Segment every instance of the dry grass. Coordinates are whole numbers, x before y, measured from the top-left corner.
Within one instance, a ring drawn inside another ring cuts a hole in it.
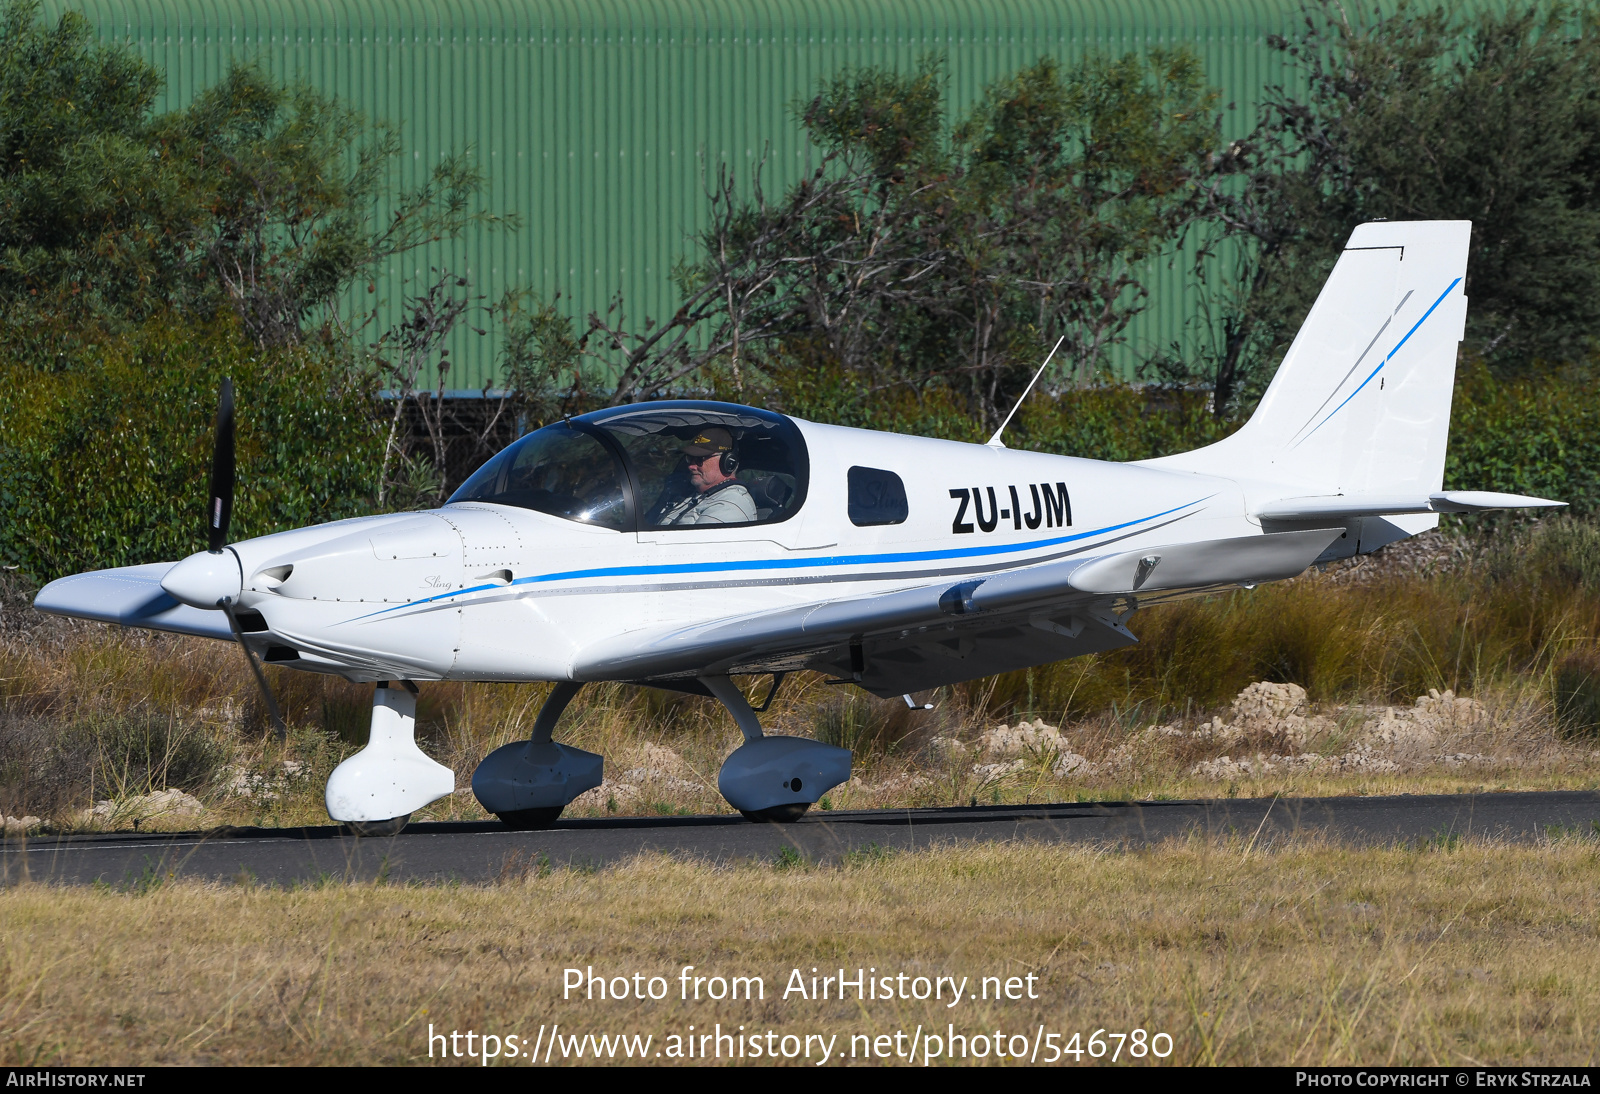
[[[0,1054],[6,1064],[415,1062],[427,1058],[427,1026],[532,1037],[549,1022],[569,1033],[651,1033],[656,1048],[689,1025],[837,1035],[847,1057],[850,1035],[924,1030],[1021,1033],[1149,1030],[1173,1037],[1172,1062],[1236,1064],[1592,1064],[1600,1020],[1600,843],[1575,834],[1528,848],[1449,840],[1415,848],[1357,850],[1297,839],[1270,848],[1198,839],[1131,853],[1062,846],[992,846],[870,857],[833,867],[764,863],[717,867],[653,856],[596,872],[531,869],[485,888],[326,885],[294,890],[184,882],[123,891],[25,886],[0,893]],[[1036,976],[1037,1000],[939,1002],[782,999],[790,971],[845,967],[912,976]],[[562,969],[591,966],[608,975],[662,975],[673,987],[663,1002],[562,1000]],[[705,975],[764,977],[766,1001],[680,1002],[677,975],[686,963]]]
[[[1549,521],[1472,538],[1430,537],[1400,545],[1360,564],[1272,587],[1143,611],[1132,623],[1142,642],[1131,648],[941,690],[931,713],[825,686],[817,676],[793,678],[764,720],[772,731],[827,739],[855,749],[857,777],[826,800],[832,808],[1058,799],[1357,794],[1600,787],[1600,749],[1594,726],[1600,696],[1600,526],[1572,521]],[[365,737],[371,689],[330,678],[268,669],[295,732],[283,748],[269,739],[252,681],[237,649],[223,644],[46,620],[27,609],[18,589],[0,587],[0,813],[46,817],[59,827],[131,824],[128,812],[85,818],[92,801],[127,800],[166,787],[185,790],[207,806],[203,817],[147,818],[150,826],[323,823],[322,778]],[[585,689],[562,722],[562,739],[605,755],[610,785],[573,805],[574,814],[724,811],[714,774],[739,739],[729,717],[708,700],[608,684]],[[425,747],[456,769],[461,788],[489,749],[527,734],[548,686],[424,684],[419,719]],[[1484,717],[1449,728],[1425,750],[1380,747],[1376,764],[1309,763],[1305,756],[1349,757],[1386,703],[1408,706],[1429,688],[1471,694]],[[1315,734],[1293,740],[1271,724],[1224,736],[1197,732],[1247,684],[1260,679],[1304,684],[1319,717]],[[1011,756],[1006,770],[929,745],[939,737],[968,743],[999,723],[1041,718],[1064,731],[1066,744]],[[483,816],[466,789],[425,813],[441,820]],[[1062,751],[1079,754],[1087,763],[1059,774]]]
[[[1070,750],[1090,761],[1087,767],[1059,774],[1060,750],[1040,747],[1010,757],[958,756],[928,746],[942,737],[972,742],[1002,717],[958,693],[942,696],[935,712],[909,712],[902,703],[847,696],[811,677],[797,680],[765,720],[770,731],[837,740],[857,749],[855,779],[827,796],[824,809],[1062,800],[1465,792],[1600,788],[1600,754],[1592,740],[1563,738],[1545,703],[1525,689],[1492,690],[1485,698],[1486,721],[1449,732],[1428,751],[1366,768],[1292,766],[1312,752],[1336,758],[1350,750],[1375,711],[1361,705],[1331,706],[1320,736],[1294,743],[1267,727],[1227,739],[1157,736],[1139,712],[1107,711],[1063,726]],[[279,746],[254,719],[252,683],[229,647],[181,640],[149,640],[132,649],[123,636],[94,634],[68,645],[66,659],[74,680],[65,693],[119,698],[125,706],[55,713],[50,708],[0,712],[0,760],[8,765],[0,812],[47,817],[60,829],[130,828],[138,811],[89,818],[83,812],[93,801],[122,801],[169,786],[185,790],[207,806],[203,815],[143,818],[147,831],[228,823],[272,826],[327,823],[320,788],[335,764],[358,747],[371,692],[327,678],[277,675],[278,693],[288,699],[295,730],[286,746]],[[561,739],[606,756],[607,785],[574,803],[569,815],[712,813],[728,811],[714,783],[720,762],[742,740],[725,712],[708,700],[615,686],[588,688],[564,719]],[[529,734],[546,687],[438,684],[423,687],[424,747],[457,770],[458,793],[426,809],[417,819],[480,819],[486,816],[468,790],[472,769],[490,749]],[[167,708],[139,692],[143,684],[159,695],[205,685]],[[1174,723],[1198,733],[1209,708]],[[1221,757],[1244,762],[1204,770],[1205,762]]]

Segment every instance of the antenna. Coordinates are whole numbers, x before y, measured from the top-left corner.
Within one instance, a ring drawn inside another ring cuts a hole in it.
[[[990,447],[1005,448],[1001,437],[1007,425],[1025,400],[1064,340],[1066,335],[1062,335],[1054,346],[1045,360],[996,432],[986,444]]]

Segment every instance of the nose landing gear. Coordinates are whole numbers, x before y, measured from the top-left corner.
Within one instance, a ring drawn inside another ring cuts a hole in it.
[[[326,786],[325,801],[330,818],[346,824],[356,835],[396,835],[416,810],[454,792],[454,771],[426,756],[414,742],[416,699],[413,684],[400,689],[381,682],[374,690],[370,739],[366,747],[340,764],[331,775]]]

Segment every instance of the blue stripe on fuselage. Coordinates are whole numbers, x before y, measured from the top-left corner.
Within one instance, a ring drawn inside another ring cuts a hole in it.
[[[821,558],[772,559],[718,562],[621,566],[556,572],[515,579],[510,585],[493,584],[477,586],[393,606],[353,618],[349,622],[381,616],[392,612],[486,591],[565,580],[596,578],[793,569],[888,564],[978,557],[1035,550],[1077,541],[1156,520],[1209,500],[1209,496],[1149,516],[1080,533],[1021,544],[999,544],[945,550],[833,556]],[[893,579],[894,573],[885,573],[884,579]]]

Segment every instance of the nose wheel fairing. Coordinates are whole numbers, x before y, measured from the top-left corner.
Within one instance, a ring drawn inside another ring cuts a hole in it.
[[[326,806],[332,820],[358,825],[370,825],[400,819],[455,791],[454,771],[425,755],[414,741],[416,698],[410,691],[381,684],[374,691],[370,741],[364,749],[343,761],[330,776],[325,791]]]

